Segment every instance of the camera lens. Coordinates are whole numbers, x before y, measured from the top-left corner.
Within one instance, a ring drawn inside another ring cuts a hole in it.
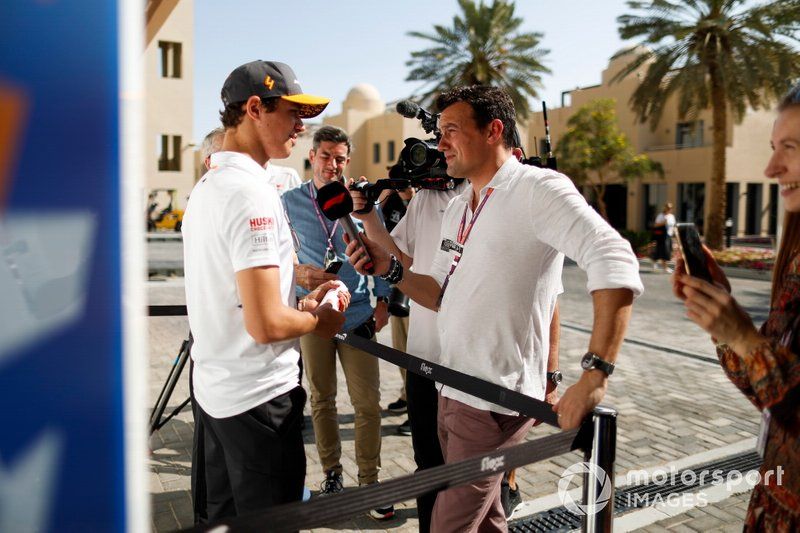
[[[426,162],[427,158],[427,146],[423,143],[419,142],[411,146],[409,150],[409,160],[412,165],[416,167],[422,166]]]

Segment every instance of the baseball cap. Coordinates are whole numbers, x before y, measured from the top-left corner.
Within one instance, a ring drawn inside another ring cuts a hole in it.
[[[329,103],[330,99],[303,93],[294,71],[285,63],[258,60],[239,66],[229,75],[224,84],[221,93],[222,103],[226,106],[233,103],[244,102],[253,95],[263,98],[278,97],[301,105],[300,118],[311,118],[320,114]]]

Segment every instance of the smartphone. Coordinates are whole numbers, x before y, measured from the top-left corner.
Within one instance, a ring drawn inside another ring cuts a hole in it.
[[[713,283],[711,275],[707,265],[707,260],[702,248],[701,239],[696,227],[693,223],[678,223],[675,228],[680,251],[684,260],[687,273],[692,276]]]

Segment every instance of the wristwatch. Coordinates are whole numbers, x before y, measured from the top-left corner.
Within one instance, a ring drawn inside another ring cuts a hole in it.
[[[581,366],[585,371],[596,369],[600,370],[609,376],[614,372],[615,365],[602,359],[595,353],[589,351],[582,357]]]
[[[554,371],[546,373],[547,377],[547,381],[553,384],[557,387],[561,383],[563,378],[562,373],[558,370],[554,370]]]
[[[389,301],[389,300],[388,296],[379,296],[375,298],[377,302],[387,303],[388,305]]]

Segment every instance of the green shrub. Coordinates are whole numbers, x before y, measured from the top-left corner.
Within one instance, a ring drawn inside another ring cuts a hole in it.
[[[643,231],[635,231],[622,229],[620,232],[621,236],[630,242],[632,248],[639,257],[649,256],[651,251],[653,238],[651,232],[647,230]]]

